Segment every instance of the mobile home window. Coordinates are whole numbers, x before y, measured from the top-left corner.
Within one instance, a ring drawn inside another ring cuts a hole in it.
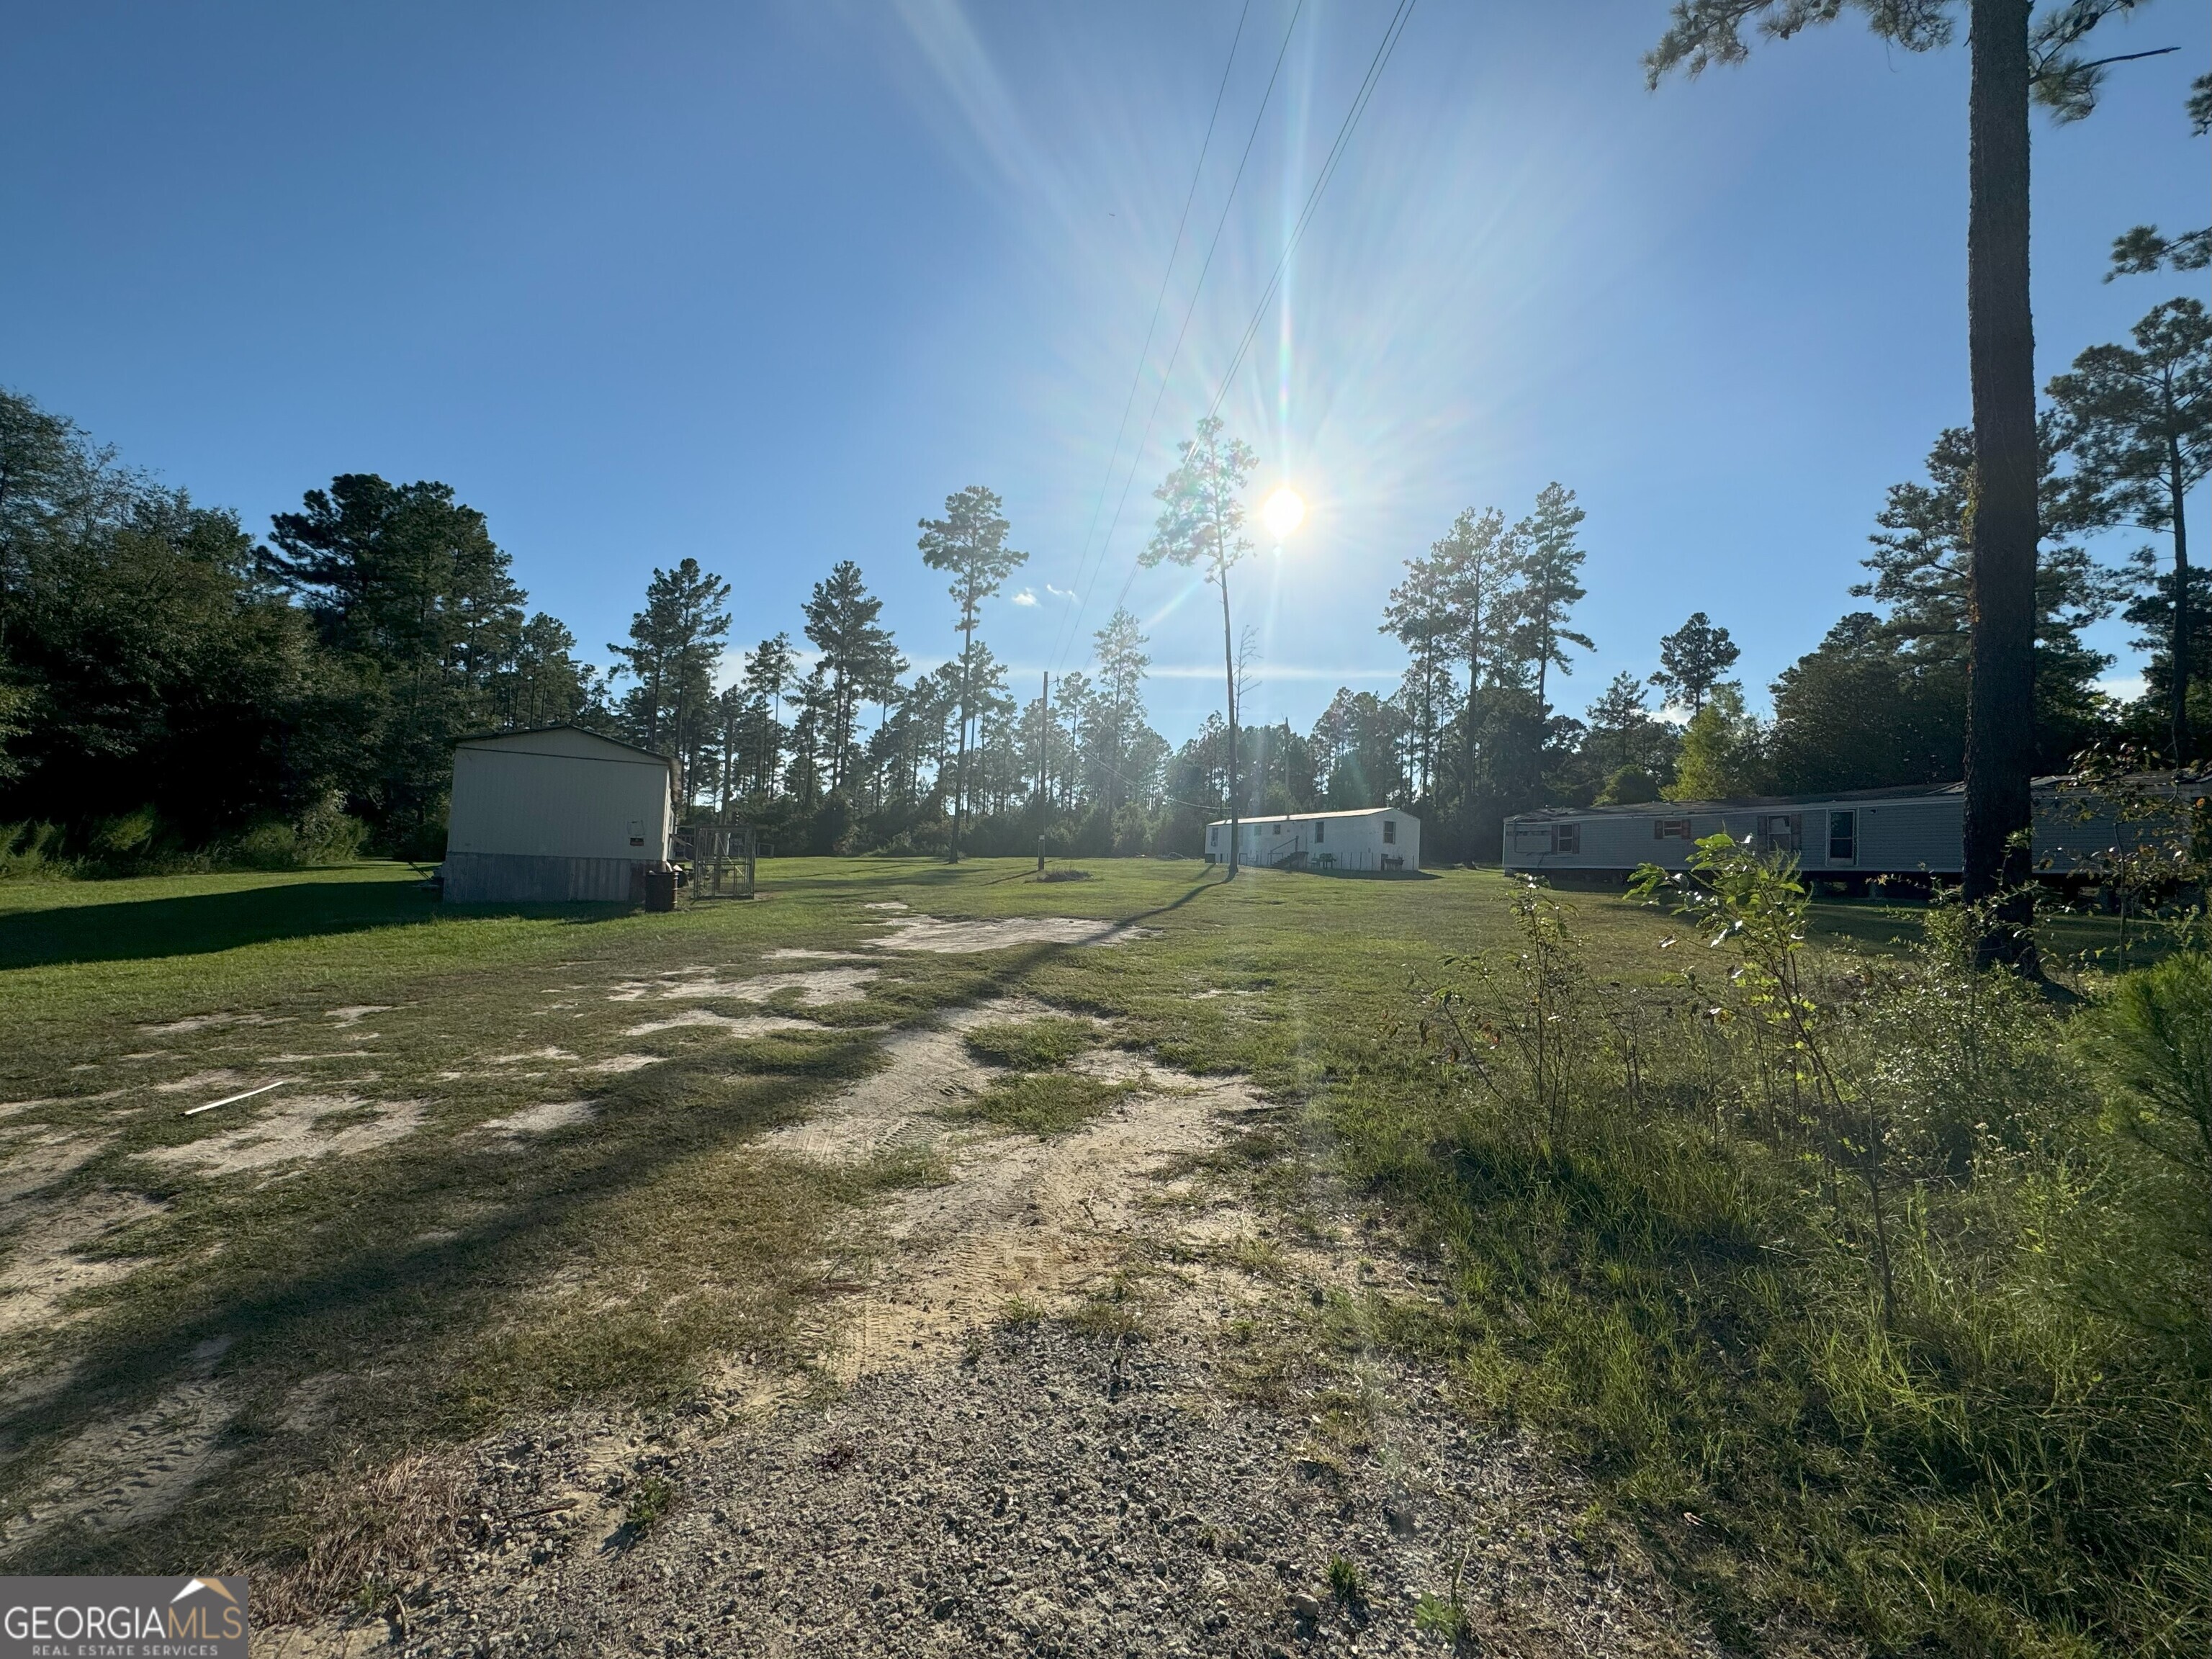
[[[1655,819],[1653,824],[1654,840],[1675,839],[1689,840],[1691,836],[1691,823],[1687,817]]]
[[[1568,823],[1555,825],[1556,851],[1565,854],[1578,854],[1580,850],[1580,823]]]
[[[1382,840],[1385,844],[1395,844],[1396,826],[1395,821],[1385,819],[1382,823]]]
[[[1852,863],[1856,861],[1856,814],[1854,811],[1842,810],[1829,812],[1828,859],[1831,863]]]
[[[1218,825],[1208,827],[1207,835],[1207,842],[1209,846],[1218,846],[1220,834],[1220,829]]]
[[[1317,845],[1325,842],[1325,821],[1316,820],[1312,825],[1315,842]]]

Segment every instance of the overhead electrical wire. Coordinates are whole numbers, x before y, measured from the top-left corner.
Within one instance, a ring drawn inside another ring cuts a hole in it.
[[[1075,580],[1079,585],[1120,455],[1121,443],[1142,379],[1203,171],[1251,5],[1251,0],[1244,1],[1183,207],[1180,216],[1158,292],[1109,453],[1108,465],[1079,553]],[[1069,623],[1064,620],[1053,659],[1055,667],[1066,648]]]
[[[1397,44],[1411,18],[1417,0],[1401,0],[1385,30],[1275,267],[1206,410],[1209,417],[1218,412],[1279,287],[1288,264],[1339,166]],[[1116,605],[1125,604],[1140,562],[1133,557]]]
[[[1064,630],[1053,665],[1057,670],[1078,632],[1098,574],[1103,570],[1107,553],[1127,500],[1127,496],[1193,318],[1249,161],[1305,1],[1298,0],[1286,28],[1261,100],[1206,255],[1168,362],[1161,372],[1160,386],[1142,433],[1130,459],[1130,465],[1103,541],[1099,545],[1097,563]],[[1141,358],[1138,375],[1143,374]]]
[[[1412,15],[1418,0],[1401,0],[1380,46],[1274,269],[1207,411],[1208,417],[1217,413],[1281,283],[1285,269],[1340,161],[1351,137]]]

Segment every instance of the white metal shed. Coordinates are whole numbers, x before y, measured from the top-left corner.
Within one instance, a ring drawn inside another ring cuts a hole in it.
[[[1382,872],[1419,869],[1420,860],[1420,822],[1410,813],[1389,807],[1311,812],[1242,820],[1239,825],[1238,859],[1240,864],[1329,871]],[[1225,818],[1207,825],[1205,857],[1209,863],[1225,861],[1229,824]]]
[[[643,871],[668,860],[673,829],[673,763],[665,757],[574,726],[564,726],[471,738],[456,744],[442,897],[454,902],[626,902],[640,896]]]

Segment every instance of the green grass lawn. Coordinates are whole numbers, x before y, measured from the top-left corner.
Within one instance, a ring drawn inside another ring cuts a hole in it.
[[[880,1063],[878,1034],[1007,992],[1118,1020],[1115,1038],[1194,1073],[1243,1072],[1279,1098],[1311,1104],[1315,1156],[1327,1157],[1331,1112],[1370,1112],[1402,1086],[1403,1031],[1449,957],[1510,944],[1512,884],[1495,872],[1455,871],[1389,882],[1249,871],[1232,884],[1194,861],[1095,860],[1090,880],[1039,884],[1025,860],[775,860],[761,866],[761,896],[652,915],[611,907],[443,908],[405,866],[0,887],[0,1243],[21,1253],[77,1206],[107,1206],[119,1219],[91,1250],[131,1270],[91,1274],[51,1318],[12,1334],[0,1370],[0,1523],[52,1499],[46,1482],[125,1419],[221,1407],[211,1443],[225,1473],[162,1516],[2,1533],[12,1571],[172,1571],[179,1559],[258,1560],[282,1550],[332,1474],[571,1401],[665,1401],[720,1354],[795,1364],[798,1323],[871,1245],[854,1220],[875,1193],[928,1174],[894,1158],[842,1173],[760,1154],[752,1143]],[[854,952],[880,934],[895,903],[945,920],[1066,915],[1135,924],[1149,934],[1114,949],[1026,945],[973,955],[884,954],[846,1000],[806,1004],[803,986],[662,996],[672,974],[721,984],[810,965],[772,952]],[[1609,982],[1656,985],[1697,948],[1668,917],[1613,894],[1560,894],[1592,962]],[[1051,1133],[1096,1109],[1054,1071],[1085,1045],[1067,1026],[1014,1034],[983,1028],[1025,1076],[992,1106],[1009,1128]],[[305,1099],[342,1103],[313,1133],[356,1135],[358,1151],[212,1171],[192,1155]],[[1917,926],[1911,915],[1840,902],[1815,907],[1826,940],[1877,950]],[[2110,929],[2065,918],[2048,935],[2059,951],[2094,949]],[[727,1022],[800,1012],[818,1028],[741,1036]],[[187,1108],[281,1079],[270,1095],[188,1117]]]

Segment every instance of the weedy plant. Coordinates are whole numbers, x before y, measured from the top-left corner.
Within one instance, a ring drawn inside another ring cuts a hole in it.
[[[634,1536],[641,1536],[652,1531],[663,1519],[674,1502],[677,1492],[672,1482],[659,1477],[647,1477],[634,1486],[623,1515],[623,1524]]]
[[[1365,1575],[1357,1563],[1340,1553],[1333,1557],[1328,1565],[1327,1577],[1332,1599],[1348,1611],[1357,1613],[1364,1612],[1368,1605],[1369,1593]]]
[[[2075,1012],[2012,974],[1976,969],[1981,910],[1938,906],[1917,947],[1885,957],[1808,949],[1805,891],[1791,866],[1715,836],[1680,877],[1645,872],[1640,892],[1677,909],[1686,968],[1657,988],[1612,984],[1595,973],[1563,908],[1534,887],[1511,901],[1520,937],[1511,948],[1454,962],[1421,1000],[1419,1065],[1382,1110],[1370,1102],[1338,1121],[1350,1170],[1407,1205],[1456,1269],[1455,1373],[1468,1406],[1545,1431],[1583,1458],[1619,1514],[1640,1526],[1728,1640],[1785,1613],[1855,1625],[1878,1650],[2012,1655],[2203,1652],[2212,1636],[2212,974],[2187,937],[2159,968],[2123,977]],[[1451,1636],[1439,1599],[1426,1627]]]

